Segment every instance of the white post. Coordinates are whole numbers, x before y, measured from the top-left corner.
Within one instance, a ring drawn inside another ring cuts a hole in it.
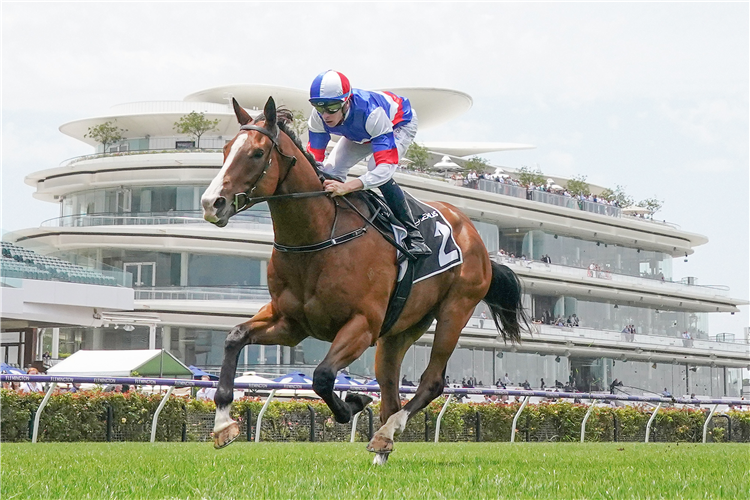
[[[662,403],[658,403],[652,415],[647,424],[646,430],[645,441],[647,443],[649,442],[651,426],[658,412],[661,407]]]
[[[350,442],[355,442],[356,432],[357,425],[359,416],[360,416],[361,412],[357,412],[353,417],[352,422],[352,427],[351,431]]]
[[[158,419],[160,413],[174,390],[174,386],[170,386],[164,397],[160,403],[153,417],[151,436],[150,442],[154,443],[155,441]]]
[[[513,443],[515,440],[517,422],[523,410],[524,410],[530,399],[530,396],[525,396],[523,401],[520,407],[513,420],[512,425],[511,434],[511,438],[510,442]]]
[[[32,443],[36,443],[37,441],[41,414],[44,408],[47,404],[50,397],[52,393],[55,389],[57,385],[56,383],[52,383],[49,388],[46,394],[36,412],[34,421],[32,439]]]
[[[588,420],[591,413],[596,403],[596,400],[593,400],[582,422],[581,428],[580,441],[582,443],[584,442],[585,438],[585,432],[587,420]]]
[[[714,414],[718,407],[718,403],[714,405],[706,419],[706,420],[703,427],[703,438],[702,442],[705,444],[707,441],[707,434],[708,426],[711,421]]]
[[[449,394],[439,414],[437,419],[435,433],[434,442],[438,444],[441,423],[441,419],[446,411],[449,404],[452,400],[454,394]]]
[[[60,328],[52,328],[52,350],[50,354],[53,359],[58,359],[59,355]]]
[[[156,325],[157,324],[153,323],[149,325],[149,349],[152,350],[156,349]]]
[[[256,424],[255,441],[256,443],[260,442],[261,428],[262,420],[263,416],[267,409],[276,392],[276,389],[272,389],[264,405],[258,415]],[[250,425],[249,421],[247,425]]]

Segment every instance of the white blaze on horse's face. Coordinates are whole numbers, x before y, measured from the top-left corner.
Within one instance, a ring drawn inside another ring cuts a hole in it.
[[[221,191],[224,185],[224,179],[227,172],[237,156],[238,153],[247,140],[249,134],[245,133],[236,137],[233,143],[220,171],[211,183],[202,196],[201,201],[203,209],[204,219],[209,222],[214,223],[219,222],[222,218],[222,210],[227,210],[233,201],[222,195]],[[233,197],[235,193],[227,193],[227,196]],[[215,203],[220,199],[224,199],[223,203]]]

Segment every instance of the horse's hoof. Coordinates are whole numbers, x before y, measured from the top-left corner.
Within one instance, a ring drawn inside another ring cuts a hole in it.
[[[388,459],[389,455],[389,453],[378,453],[374,456],[373,461],[373,465],[380,466],[385,465]]]
[[[362,394],[358,394],[348,393],[344,401],[349,405],[353,415],[354,414],[361,412],[368,404],[372,402],[372,398],[366,395]]]
[[[239,425],[233,421],[230,423],[220,431],[214,433],[214,445],[215,449],[220,449],[225,447],[232,443],[240,434],[240,430]]]
[[[375,434],[367,446],[367,450],[374,453],[381,454],[388,454],[392,452],[394,443],[392,439],[387,438],[381,435]]]

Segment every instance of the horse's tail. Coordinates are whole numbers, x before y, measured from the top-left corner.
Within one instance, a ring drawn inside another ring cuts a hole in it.
[[[521,341],[520,333],[524,329],[529,331],[528,319],[522,305],[522,288],[517,276],[511,269],[504,265],[491,261],[492,277],[490,287],[483,301],[489,306],[494,322],[504,341],[510,340],[513,344]]]

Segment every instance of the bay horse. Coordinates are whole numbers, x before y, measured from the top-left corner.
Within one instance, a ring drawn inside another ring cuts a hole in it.
[[[221,448],[231,443],[240,433],[238,424],[229,416],[238,356],[244,346],[252,344],[295,346],[308,336],[332,343],[329,351],[313,373],[313,390],[326,402],[337,422],[346,423],[372,400],[366,396],[350,392],[344,401],[333,391],[336,374],[361,356],[367,348],[376,344],[375,375],[381,389],[381,425],[366,448],[376,454],[374,463],[384,464],[393,448],[393,437],[403,431],[408,420],[443,393],[446,365],[457,344],[459,336],[480,300],[488,304],[497,327],[504,340],[519,341],[522,324],[528,326],[521,302],[521,286],[515,274],[505,266],[492,262],[481,238],[468,217],[449,204],[436,202],[428,204],[440,211],[452,227],[456,243],[463,251],[463,263],[415,284],[397,322],[386,332],[380,332],[397,277],[397,250],[376,231],[364,231],[358,237],[337,245],[336,237],[363,229],[363,219],[353,209],[338,205],[340,199],[326,196],[314,159],[306,153],[290,129],[291,112],[277,108],[271,96],[255,121],[233,98],[234,111],[241,126],[238,134],[224,146],[224,161],[221,170],[201,197],[204,219],[220,227],[226,226],[230,217],[260,201],[267,201],[273,222],[274,249],[267,267],[270,302],[248,321],[233,328],[227,336],[215,403],[214,447]],[[401,363],[408,348],[427,331],[437,319],[429,363],[422,375],[415,396],[402,407],[398,392]],[[368,209],[355,193],[346,196],[362,212]],[[306,251],[288,251],[296,247]]]

